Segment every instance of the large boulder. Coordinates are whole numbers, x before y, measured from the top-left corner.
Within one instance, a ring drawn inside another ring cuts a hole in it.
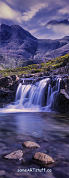
[[[60,92],[55,95],[54,109],[58,111],[58,112],[65,113],[69,113],[69,96],[64,89],[61,89]]]

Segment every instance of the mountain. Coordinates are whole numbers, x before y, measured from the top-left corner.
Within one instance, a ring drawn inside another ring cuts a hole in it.
[[[62,39],[54,40],[46,39],[44,40],[38,39],[33,36],[27,31],[23,29],[23,28],[18,25],[12,25],[10,26],[3,24],[1,25],[0,26],[0,65],[4,67],[11,67],[22,66],[33,63],[39,63],[46,60],[54,58],[58,56],[64,55],[65,54],[69,52],[69,36],[67,36]]]
[[[3,24],[0,27],[0,61],[1,65],[2,63],[6,65],[4,66],[11,66],[15,67],[17,65],[22,65],[22,64],[25,60],[29,60],[30,59],[34,57],[32,56],[34,56],[37,49],[37,39],[31,35],[31,34],[20,27],[21,26],[15,25],[10,26]]]

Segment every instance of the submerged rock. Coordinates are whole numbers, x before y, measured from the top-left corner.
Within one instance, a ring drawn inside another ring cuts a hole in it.
[[[40,145],[34,142],[28,141],[27,141],[23,143],[23,147],[24,146],[27,148],[39,148],[40,146]]]
[[[46,165],[51,164],[55,162],[53,159],[53,158],[46,154],[45,153],[37,152],[36,154],[35,152],[34,158],[37,162],[39,164]]]
[[[6,159],[20,159],[18,160],[22,159],[23,153],[23,151],[22,150],[19,150],[15,151],[3,157]]]
[[[5,170],[0,170],[0,177],[3,176],[7,175],[6,174]]]

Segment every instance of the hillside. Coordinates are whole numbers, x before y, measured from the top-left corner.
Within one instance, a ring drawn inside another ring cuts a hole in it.
[[[28,32],[21,27],[17,25],[8,26],[8,25],[3,24],[1,25],[0,26],[0,67],[1,69],[7,67],[5,68],[10,68],[21,67],[27,65],[39,63],[46,62],[48,60],[53,59],[59,56],[62,56],[68,53],[69,53],[69,36],[62,38],[64,39],[52,40],[41,40],[37,39],[34,37]]]
[[[24,76],[22,77],[26,76],[25,77],[29,76],[27,77],[31,76],[35,76],[44,75],[42,76],[47,75],[45,76],[49,75],[49,76],[53,74],[63,74],[61,75],[67,74],[68,76],[69,72],[69,54],[66,54],[66,55],[59,57],[58,57],[54,59],[52,59],[44,63],[37,64],[33,64],[22,67],[18,67],[14,69],[8,68],[10,69],[0,69],[0,77],[4,77],[14,75],[18,75],[19,77],[22,76],[20,77]]]

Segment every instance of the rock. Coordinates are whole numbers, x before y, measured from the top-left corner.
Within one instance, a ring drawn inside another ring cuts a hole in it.
[[[4,88],[11,84],[12,84],[13,81],[12,81],[11,77],[2,77],[0,80],[0,87],[4,87]]]
[[[64,89],[61,89],[60,92],[62,94],[66,97],[65,98],[69,100],[69,96],[65,91]]]
[[[0,104],[3,103],[7,104],[14,101],[16,93],[17,88],[19,83],[19,79],[17,75],[14,75],[10,77],[8,76],[9,77],[4,77],[0,78]]]
[[[69,96],[63,88],[62,91],[61,89],[59,93],[57,93],[57,95],[55,97],[56,99],[54,103],[54,109],[58,111],[58,112],[65,113],[69,113]]]
[[[11,77],[13,81],[18,81],[19,79],[20,78],[16,75],[12,75]]]
[[[65,83],[63,79],[60,81],[60,89],[65,89]]]
[[[24,146],[27,148],[39,148],[40,146],[40,145],[34,142],[28,141],[27,141],[23,143],[23,147]]]
[[[23,155],[23,154],[22,150],[18,150],[16,151],[15,151],[5,156],[4,157],[4,158],[9,159],[17,159],[21,160]]]
[[[3,170],[0,170],[0,176],[5,176],[6,174],[7,173]]]
[[[11,90],[3,88],[4,89],[0,89],[0,103],[8,103],[12,101],[14,101],[15,96],[15,92]]]
[[[45,153],[37,152],[36,154],[35,152],[34,158],[37,162],[39,164],[46,165],[51,164],[55,162],[53,159],[53,158],[46,154]]]

